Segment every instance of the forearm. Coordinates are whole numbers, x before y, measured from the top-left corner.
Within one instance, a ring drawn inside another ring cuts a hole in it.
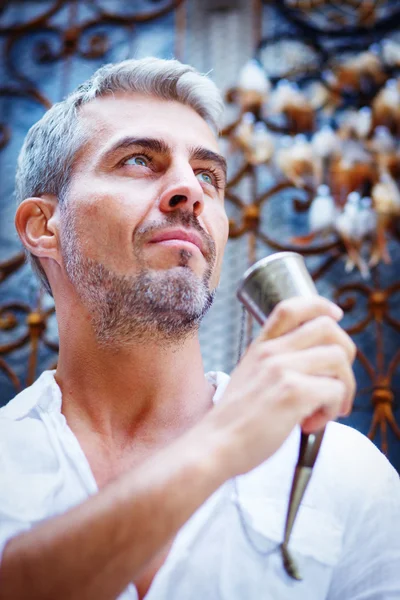
[[[130,582],[139,575],[146,563],[170,540],[193,513],[226,479],[220,466],[221,448],[212,441],[213,433],[198,426],[157,455],[66,514],[50,519],[11,540],[6,547],[0,569],[0,599],[25,599],[28,594],[31,599],[77,598],[115,599]]]

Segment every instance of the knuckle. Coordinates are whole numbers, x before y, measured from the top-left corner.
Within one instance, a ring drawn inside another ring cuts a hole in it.
[[[329,419],[335,418],[341,414],[343,406],[346,400],[348,391],[344,382],[339,380],[335,380],[332,385],[329,396],[326,401],[324,407],[324,411]]]
[[[321,333],[324,340],[329,341],[337,338],[338,326],[336,322],[330,317],[326,315],[323,315],[315,319],[315,325]]]
[[[345,400],[346,400],[348,394],[348,390],[347,386],[344,381],[338,380],[338,408],[340,408]]]
[[[281,375],[279,383],[279,395],[282,401],[289,401],[296,397],[298,393],[298,387],[296,383],[296,379],[293,374],[287,371],[283,371]]]
[[[348,355],[343,346],[342,346],[338,344],[334,344],[329,347],[328,351],[332,359],[335,363],[341,363],[348,362]]]
[[[260,343],[253,343],[253,345],[251,349],[251,354],[250,358],[256,362],[260,362],[262,359],[263,353],[262,344]]]
[[[351,358],[351,362],[354,362],[355,358],[356,360],[357,352],[357,347],[353,340],[349,337],[349,343]]]
[[[294,303],[292,303],[289,298],[288,300],[284,300],[279,303],[274,309],[275,317],[278,320],[286,320],[291,317],[294,311],[294,309],[292,305]]]
[[[276,358],[269,360],[267,367],[267,371],[268,379],[274,382],[282,382],[285,378],[285,370],[283,366],[280,361]]]
[[[355,376],[352,370],[350,373],[350,374],[348,386],[349,388],[348,392],[349,391],[351,398],[353,398],[355,394],[357,386],[357,384]]]
[[[265,362],[274,357],[273,350],[269,342],[262,342],[254,345],[251,358],[255,365],[260,369],[265,369]]]
[[[275,355],[275,345],[273,341],[269,341],[261,344],[260,345],[259,349],[259,353],[258,355],[260,360],[263,361],[273,358]]]

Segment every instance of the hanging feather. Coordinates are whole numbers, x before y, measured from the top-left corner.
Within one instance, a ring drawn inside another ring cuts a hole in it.
[[[250,164],[257,165],[268,162],[272,157],[274,150],[274,139],[264,122],[260,121],[255,124],[250,147],[247,158]]]
[[[302,246],[310,244],[316,237],[320,235],[324,236],[333,231],[337,214],[337,210],[333,198],[327,185],[318,185],[317,192],[315,198],[313,199],[308,213],[308,217],[310,233],[305,235],[292,237],[290,242]]]
[[[385,64],[391,67],[395,67],[395,68],[400,66],[400,44],[392,39],[387,39],[382,41],[382,56]]]
[[[310,101],[295,83],[285,80],[281,80],[271,94],[265,110],[268,116],[273,115],[284,115],[285,119],[285,127],[293,134],[312,131],[314,128],[314,122],[315,118],[314,109]]]
[[[337,210],[333,198],[327,185],[320,185],[317,189],[317,194],[311,204],[310,209],[308,214],[309,218],[309,224],[311,232],[326,233],[331,231],[334,225],[337,214]]]
[[[380,162],[386,167],[386,171],[397,184],[398,186],[400,183],[400,155],[398,149],[396,152],[382,156]]]
[[[318,181],[328,181],[328,176],[330,159],[338,154],[340,150],[340,141],[337,135],[331,127],[325,125],[313,135],[311,142],[314,154],[318,158],[321,165],[322,174]]]
[[[355,92],[362,93],[368,96],[373,95],[378,87],[386,81],[387,77],[380,59],[377,55],[374,49],[370,49],[346,60],[333,69],[333,75],[330,80],[330,84],[333,90],[340,93],[353,93]]]
[[[236,127],[233,134],[233,140],[235,145],[244,152],[247,153],[251,151],[251,146],[253,135],[255,122],[255,118],[254,114],[250,112],[245,112],[242,116],[239,123]]]
[[[332,115],[340,105],[342,101],[341,96],[333,91],[326,85],[320,82],[313,82],[307,87],[306,94],[314,111],[322,109],[325,115]]]
[[[370,146],[372,151],[378,155],[383,154],[390,154],[394,152],[396,148],[396,144],[395,140],[390,131],[387,127],[383,126],[377,126],[374,130],[372,138],[370,142]]]
[[[326,159],[335,154],[339,151],[340,147],[338,136],[330,126],[325,125],[313,135],[311,143],[313,150],[317,156],[323,159]]]
[[[387,127],[382,126],[378,126],[375,130],[372,138],[369,143],[369,147],[372,153],[373,152],[380,175],[387,174],[391,176],[395,181],[400,180],[400,155],[397,149],[396,141]]]
[[[356,265],[364,279],[369,276],[369,269],[367,264],[361,253],[361,251],[364,239],[364,235],[359,225],[360,213],[360,202],[361,198],[359,192],[353,192],[349,194],[342,212],[336,217],[335,227],[346,249],[347,257],[345,268],[346,272],[351,272]]]
[[[373,127],[384,126],[388,128],[394,136],[400,136],[400,89],[399,82],[395,79],[390,79],[377,95],[372,102],[373,120]]]
[[[361,198],[359,205],[358,217],[356,225],[357,225],[358,231],[357,233],[360,238],[364,240],[370,239],[374,239],[376,235],[377,223],[377,214],[373,207],[372,197],[365,196]]]
[[[400,191],[394,179],[387,173],[383,173],[380,180],[372,189],[372,196],[373,204],[377,214],[377,232],[376,243],[371,258],[370,264],[375,265],[382,260],[388,265],[391,261],[387,245],[386,235],[394,220],[400,216]]]
[[[368,242],[370,255],[369,266],[373,266],[372,256],[377,245],[378,216],[373,207],[372,198],[368,196],[363,196],[360,201],[358,216],[357,221],[358,235],[364,242]]]
[[[372,111],[370,107],[366,106],[358,110],[349,110],[342,114],[339,130],[339,134],[341,138],[346,139],[350,138],[365,139],[370,133],[372,125]]]
[[[257,114],[266,99],[271,87],[269,80],[257,60],[251,59],[240,69],[236,90],[238,102],[241,108],[242,112],[246,112],[251,111]]]
[[[341,150],[340,154],[333,157],[329,165],[329,173],[328,178],[333,195],[338,206],[344,206],[350,193],[356,190],[363,190],[372,186],[378,179],[378,175],[377,166],[374,162],[370,153],[364,148],[363,144],[356,140],[345,140],[341,142]]]
[[[285,177],[296,186],[301,188],[308,187],[315,188],[322,182],[322,164],[320,159],[314,154],[312,146],[303,135],[297,135],[294,140],[293,144],[287,148],[283,147],[277,152],[276,159],[276,164]]]
[[[378,214],[385,214],[389,217],[398,216],[400,215],[400,192],[398,187],[392,177],[386,173],[381,176],[381,181],[374,186],[372,190],[372,197],[374,202],[374,206]]]

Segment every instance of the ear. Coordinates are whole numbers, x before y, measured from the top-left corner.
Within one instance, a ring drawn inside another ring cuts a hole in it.
[[[34,255],[41,258],[51,258],[59,262],[59,247],[58,242],[59,220],[59,207],[57,198],[51,195],[42,197],[34,197],[26,199],[19,205],[16,214],[15,223],[18,234],[24,246]]]

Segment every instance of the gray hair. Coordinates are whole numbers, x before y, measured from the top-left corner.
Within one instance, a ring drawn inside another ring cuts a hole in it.
[[[193,67],[183,64],[176,60],[166,60],[150,57],[139,60],[131,59],[115,64],[107,64],[96,71],[91,78],[82,84],[64,100],[52,106],[38,122],[29,130],[18,158],[16,177],[16,199],[18,204],[26,198],[46,194],[54,194],[62,205],[67,194],[74,159],[85,140],[85,133],[80,126],[78,113],[79,107],[97,98],[118,91],[136,92],[168,100],[174,100],[191,107],[205,120],[217,135],[224,102],[215,84],[207,77],[197,72]],[[52,294],[47,277],[38,257],[26,252],[32,267],[47,291]]]

